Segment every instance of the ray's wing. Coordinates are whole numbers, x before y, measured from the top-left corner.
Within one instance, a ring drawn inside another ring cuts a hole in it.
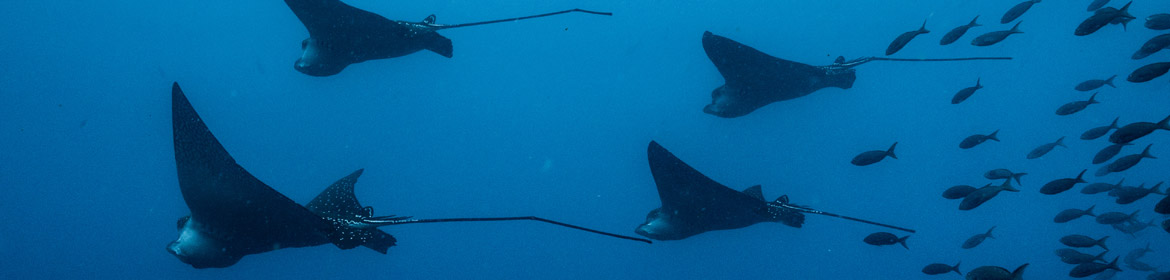
[[[338,0],[284,0],[287,5],[304,25],[312,37],[316,38],[334,36],[341,36],[357,26],[370,26],[375,23],[384,22],[389,22],[390,20],[376,14],[350,6]]]
[[[728,84],[737,87],[751,88],[762,86],[781,86],[814,79],[819,79],[818,75],[825,76],[824,71],[810,65],[777,58],[735,41],[706,31],[703,36],[702,43],[707,55],[725,79]]]
[[[654,141],[651,141],[648,148],[648,156],[652,175],[656,183],[663,207],[679,210],[694,210],[705,209],[714,210],[737,206],[745,206],[763,203],[748,195],[729,188],[709,178],[685,163]]]
[[[359,228],[351,226],[350,222],[360,222],[365,218],[372,217],[373,207],[362,207],[354,193],[354,187],[358,178],[363,173],[364,169],[360,169],[335,182],[323,191],[306,206],[311,212],[334,222],[334,230],[328,234],[329,239],[341,249],[348,249],[360,246],[364,246],[384,254],[387,253],[388,248],[396,244],[396,238],[376,228]]]
[[[177,171],[181,193],[191,211],[191,216],[212,228],[221,236],[238,240],[249,240],[256,244],[274,243],[284,247],[299,247],[323,244],[328,242],[323,236],[331,229],[327,222],[300,205],[263,183],[237,164],[210,131],[193,108],[176,82],[172,89],[173,136]]]

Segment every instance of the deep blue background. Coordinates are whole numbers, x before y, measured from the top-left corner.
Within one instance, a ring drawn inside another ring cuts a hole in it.
[[[1112,235],[1110,258],[1152,241],[1155,250],[1146,261],[1169,270],[1170,243],[1165,232],[1151,229],[1132,238],[1087,219],[1057,225],[1050,221],[1058,210],[1098,205],[1098,212],[1142,210],[1145,221],[1159,195],[1122,208],[1103,195],[1041,195],[1036,190],[1047,181],[1076,175],[1106,142],[1077,140],[1080,133],[1121,116],[1122,123],[1159,120],[1170,113],[1170,86],[1164,78],[1138,85],[1122,81],[1136,67],[1170,58],[1168,51],[1137,62],[1128,58],[1146,39],[1162,33],[1142,28],[1145,15],[1170,11],[1170,3],[1150,0],[1135,2],[1128,32],[1113,24],[1085,38],[1071,35],[1090,0],[1041,2],[1021,18],[1023,32],[993,47],[977,48],[967,43],[980,33],[1011,28],[997,21],[1016,1],[658,1],[346,1],[391,19],[420,20],[433,12],[441,23],[461,23],[576,8],[615,12],[613,17],[579,14],[442,31],[455,42],[452,60],[428,52],[353,65],[336,77],[308,77],[291,68],[307,32],[282,1],[182,1],[13,1],[0,10],[0,248],[0,278],[174,279],[341,278],[446,279],[695,279],[728,278],[843,279],[937,279],[918,272],[926,263],[963,261],[963,272],[981,265],[1015,266],[1030,261],[1030,279],[1062,279],[1070,268],[1051,254],[1064,234]],[[400,240],[389,255],[323,246],[252,255],[228,269],[195,270],[162,249],[177,236],[174,220],[188,213],[177,186],[170,131],[168,87],[179,82],[214,133],[245,168],[276,189],[303,204],[333,181],[360,167],[368,169],[357,185],[358,197],[380,213],[432,217],[535,215],[627,234],[659,203],[644,155],[647,141],[656,140],[707,175],[736,189],[762,183],[768,199],[787,193],[798,204],[918,229],[905,248],[865,246],[860,239],[881,228],[813,215],[803,229],[767,224],[646,245],[526,222],[410,225],[385,228]],[[840,54],[850,58],[880,54],[899,33],[916,29],[925,18],[932,33],[920,36],[894,57],[1014,56],[1012,61],[936,63],[875,62],[860,67],[853,90],[826,89],[804,98],[769,105],[743,118],[721,119],[700,112],[712,89],[724,82],[701,50],[700,37],[705,29],[787,59],[823,66]],[[984,185],[983,171],[1001,167],[1027,172],[1021,193],[1005,193],[976,210],[964,212],[938,194],[954,184]],[[1127,155],[1152,142],[1154,156],[1127,172],[1089,180],[1156,183],[1170,178],[1170,132],[1159,131],[1121,152]],[[1052,114],[1059,105],[1089,96],[1071,89],[1082,80],[1119,75],[1117,88],[1102,88],[1098,104],[1070,117]],[[899,158],[862,168],[848,164],[861,151],[883,149],[897,140]],[[939,37],[978,14],[982,24],[953,46],[938,46]],[[1001,140],[966,151],[956,147],[965,136],[999,129]],[[1038,160],[1023,159],[1028,150],[1067,135],[1067,145]],[[959,249],[960,242],[997,224],[996,238],[973,250]],[[952,94],[981,77],[986,87],[960,105],[948,104]],[[1118,276],[1131,279],[1145,276],[1128,271]]]

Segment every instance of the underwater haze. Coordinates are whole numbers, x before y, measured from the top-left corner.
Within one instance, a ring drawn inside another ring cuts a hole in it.
[[[1119,156],[1138,153],[1149,143],[1154,156],[1126,171],[1097,178],[1091,158],[1108,140],[1079,140],[1082,131],[1111,123],[1156,122],[1170,115],[1170,84],[1165,76],[1146,83],[1125,82],[1126,75],[1145,64],[1170,61],[1170,50],[1136,61],[1129,57],[1148,39],[1166,32],[1142,27],[1148,15],[1170,12],[1170,1],[1136,0],[1129,9],[1136,18],[1126,29],[1111,24],[1088,36],[1073,36],[1074,28],[1089,16],[1088,0],[1040,2],[1019,19],[1022,32],[986,48],[969,44],[975,36],[1015,25],[997,23],[1005,11],[1023,0],[965,1],[393,1],[349,0],[344,3],[396,20],[419,21],[433,13],[441,24],[473,22],[579,8],[614,13],[611,17],[580,13],[440,31],[455,44],[452,59],[424,51],[401,57],[356,63],[333,77],[312,77],[293,69],[308,31],[282,1],[131,1],[11,1],[0,13],[0,177],[0,279],[960,279],[954,274],[930,276],[920,272],[928,263],[961,263],[962,273],[986,264],[1011,269],[1030,262],[1024,279],[1066,279],[1071,268],[1053,254],[1064,235],[1111,236],[1106,261],[1151,243],[1145,260],[1162,271],[1170,270],[1170,234],[1156,226],[1131,236],[1084,218],[1060,225],[1051,221],[1059,210],[1096,206],[1095,213],[1140,211],[1139,221],[1168,219],[1152,210],[1160,194],[1123,206],[1104,194],[1081,195],[1080,186],[1055,196],[1037,192],[1045,183],[1087,170],[1086,181],[1151,185],[1170,180],[1170,131],[1158,130],[1123,149]],[[812,214],[801,229],[770,222],[647,245],[531,222],[417,224],[381,227],[399,240],[386,256],[367,249],[340,250],[330,244],[249,255],[227,269],[194,269],[163,249],[178,236],[175,220],[190,213],[179,190],[171,132],[169,86],[177,81],[210,129],[240,165],[273,188],[303,205],[339,177],[366,168],[355,189],[360,200],[380,213],[424,218],[536,216],[628,235],[661,203],[647,163],[646,146],[653,139],[711,178],[737,190],[761,183],[767,201],[786,194],[794,203],[836,213],[912,228],[908,246],[870,246],[861,240],[885,228]],[[827,88],[801,98],[770,104],[740,118],[720,118],[703,112],[713,89],[725,83],[699,43],[706,30],[780,58],[813,65],[829,65],[837,57],[880,56],[894,38],[923,24],[930,30],[889,58],[1014,57],[1010,61],[874,62],[859,67],[852,89]],[[950,186],[999,184],[982,176],[997,167],[1025,173],[1019,193],[1007,192],[967,212],[939,195]],[[1116,76],[1115,87],[1099,88],[1098,103],[1067,117],[1052,113],[1064,103],[1088,99],[1091,93],[1073,90],[1079,82]],[[897,158],[862,167],[849,164],[854,155],[897,143]],[[979,15],[979,24],[953,45],[939,46],[941,35]],[[966,136],[997,131],[1001,142],[989,141],[971,149],[957,148]],[[1032,148],[1065,136],[1065,145],[1036,160],[1024,158]],[[995,225],[995,237],[972,249],[959,248],[964,240]],[[984,87],[960,105],[949,104],[954,93],[978,80]],[[1124,268],[1114,279],[1145,279],[1147,273]]]

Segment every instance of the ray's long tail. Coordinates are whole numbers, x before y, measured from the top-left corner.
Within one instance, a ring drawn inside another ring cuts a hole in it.
[[[916,231],[912,229],[877,222],[851,217],[822,211],[818,210],[795,205],[782,203],[773,203],[772,206],[785,208],[804,213],[815,214],[834,217],[879,226],[894,229],[911,233],[916,233]]]
[[[643,242],[651,245],[652,241],[645,239],[611,233],[584,227],[532,216],[523,216],[519,217],[500,217],[478,218],[455,218],[433,219],[402,219],[397,217],[389,219],[367,218],[362,221],[376,226],[424,223],[457,222],[475,222],[498,221],[520,221],[524,220],[533,221],[537,221],[588,232],[616,238]]]
[[[1013,57],[975,57],[953,58],[928,58],[922,59],[900,58],[871,57],[870,60],[895,61],[928,61],[932,62],[939,61],[955,61],[978,60],[1011,60]]]
[[[445,25],[431,24],[431,26],[437,29],[444,29],[464,27],[489,24],[538,18],[574,12],[578,12],[599,15],[612,16],[612,13],[606,12],[601,12],[579,9],[569,9],[571,10],[566,10],[541,14],[519,17],[494,20],[459,24],[449,25]]]

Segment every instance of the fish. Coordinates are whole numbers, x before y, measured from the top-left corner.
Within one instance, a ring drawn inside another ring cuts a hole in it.
[[[1146,279],[1149,280],[1170,280],[1170,272],[1156,272],[1149,274]]]
[[[1094,239],[1084,235],[1076,234],[1071,234],[1073,235],[1068,235],[1061,238],[1060,241],[1063,244],[1070,247],[1081,248],[1087,248],[1091,247],[1098,246],[1106,250],[1109,250],[1105,242],[1110,236],[1106,236],[1100,239]]]
[[[1156,30],[1163,30],[1170,29],[1170,14],[1164,13],[1159,13],[1147,17],[1144,25],[1149,29]]]
[[[446,29],[515,21],[574,12],[608,16],[612,13],[599,12],[575,9],[515,18],[451,25],[436,24],[436,16],[431,15],[418,22],[394,20],[354,7],[337,0],[284,0],[286,4],[305,27],[310,36],[301,42],[302,55],[293,65],[296,70],[307,75],[319,77],[335,75],[351,64],[372,60],[402,57],[425,49],[448,58],[453,56],[452,41],[436,32]]]
[[[1094,0],[1088,5],[1087,10],[1091,12],[1100,9],[1105,5],[1111,0]]]
[[[1097,217],[1092,211],[1095,207],[1094,205],[1084,210],[1076,209],[1067,209],[1060,212],[1054,217],[1054,223],[1065,223],[1079,218],[1083,216],[1088,216]]]
[[[1020,181],[1021,177],[1028,174],[1022,172],[1018,173],[1014,173],[1008,169],[998,168],[1000,169],[995,169],[985,172],[984,177],[991,180],[1006,179],[1010,180],[1015,179],[1017,183],[1023,185]]]
[[[998,186],[987,185],[974,191],[966,196],[960,203],[959,210],[970,210],[979,206],[993,198],[1003,191],[1019,192],[1019,190],[1011,186],[1010,181],[1009,180]]]
[[[1080,136],[1080,139],[1085,140],[1094,140],[1103,136],[1107,134],[1110,130],[1118,128],[1117,123],[1120,117],[1116,117],[1110,125],[1106,126],[1102,126],[1093,128],[1086,131]]]
[[[1063,116],[1073,114],[1079,112],[1083,110],[1088,106],[1092,104],[1096,104],[1101,103],[1095,100],[1097,93],[1093,93],[1089,100],[1083,101],[1076,101],[1065,104],[1061,106],[1056,110],[1055,114]]]
[[[1109,141],[1116,144],[1130,143],[1159,129],[1166,130],[1170,130],[1170,116],[1168,116],[1157,123],[1143,122],[1137,122],[1125,125],[1113,132],[1110,136]]]
[[[1168,220],[1164,220],[1161,225],[1165,232],[1170,233],[1170,219],[1166,219]]]
[[[953,266],[941,263],[933,263],[926,266],[922,269],[922,273],[929,275],[936,275],[948,273],[953,271],[961,276],[963,275],[959,268],[961,262],[954,264]]]
[[[1105,224],[1109,225],[1123,223],[1131,220],[1135,218],[1137,214],[1141,210],[1137,210],[1132,213],[1128,214],[1123,213],[1119,212],[1109,212],[1100,214],[1096,217],[1096,221],[1100,224]]]
[[[982,266],[969,271],[965,278],[967,280],[1023,280],[1023,277],[1025,270],[1029,264],[1025,263],[1017,268],[1013,271],[1009,271],[1004,268],[996,266]]]
[[[1027,154],[1027,159],[1035,159],[1043,156],[1050,152],[1054,148],[1058,146],[1068,148],[1062,142],[1065,137],[1062,136],[1054,142],[1041,145],[1035,148]]]
[[[942,195],[945,199],[960,199],[965,197],[972,192],[976,190],[974,187],[966,185],[958,185],[947,189]]]
[[[899,244],[908,249],[906,242],[909,236],[899,237],[891,233],[885,232],[876,232],[869,235],[862,240],[866,243],[875,246],[881,246]]]
[[[1025,33],[1019,30],[1019,26],[1023,21],[1016,23],[1010,30],[995,31],[983,34],[977,37],[970,43],[974,46],[990,46],[998,43],[1004,40],[1012,34]]]
[[[998,130],[986,135],[978,134],[972,135],[967,137],[959,143],[959,147],[962,149],[969,149],[983,143],[987,140],[992,140],[997,142],[1001,142],[997,137]]]
[[[1073,178],[1064,178],[1053,180],[1046,184],[1040,189],[1040,193],[1049,195],[1053,195],[1061,193],[1068,190],[1072,188],[1077,184],[1086,182],[1083,178],[1083,176],[1087,170],[1087,169],[1081,171],[1077,177]]]
[[[912,40],[918,35],[930,33],[930,31],[925,28],[926,22],[925,20],[922,25],[919,29],[912,31],[905,32],[896,37],[889,45],[884,53],[888,56],[893,54],[897,52],[903,48]]]
[[[980,83],[981,79],[977,79],[977,82],[975,86],[969,87],[962,89],[955,94],[952,99],[951,104],[958,104],[964,101],[974,94],[975,92],[984,87]]]
[[[1110,195],[1117,197],[1115,202],[1121,205],[1130,204],[1146,197],[1151,193],[1155,193],[1164,195],[1166,194],[1158,189],[1163,182],[1159,182],[1150,188],[1134,187],[1119,187],[1110,192]]]
[[[1083,253],[1073,249],[1066,248],[1062,248],[1055,251],[1056,255],[1060,257],[1062,262],[1075,265],[1077,264],[1099,260],[1104,261],[1103,257],[1108,251],[1103,252],[1095,256],[1090,254]]]
[[[1148,243],[1144,248],[1140,248],[1134,249],[1127,253],[1123,259],[1124,262],[1128,264],[1140,261],[1141,258],[1145,256],[1145,254],[1154,251],[1150,247],[1150,243]]]
[[[962,25],[954,28],[947,33],[942,37],[940,41],[940,45],[948,45],[955,42],[964,35],[971,27],[983,26],[975,22],[979,16],[975,16],[968,24]]]
[[[1136,233],[1141,231],[1152,226],[1156,226],[1156,219],[1150,219],[1149,223],[1139,222],[1135,220],[1128,221],[1124,223],[1114,224],[1110,226],[1121,232],[1128,234],[1132,237],[1136,237]]]
[[[1119,153],[1123,147],[1128,146],[1133,144],[1131,143],[1125,143],[1121,144],[1113,144],[1106,147],[1096,153],[1092,161],[1093,164],[1098,164],[1106,162],[1111,159]]]
[[[908,62],[984,60],[1010,60],[1010,57],[983,57],[920,59],[911,59],[876,57],[865,57],[849,60],[839,57],[831,65],[815,66],[782,59],[772,56],[733,40],[705,31],[702,40],[702,45],[709,59],[724,79],[724,84],[711,91],[711,103],[703,107],[703,112],[722,118],[734,118],[746,115],[760,108],[772,103],[798,98],[826,88],[850,89],[856,79],[856,67],[872,61],[899,61]]]
[[[982,233],[974,235],[967,239],[961,246],[961,248],[966,249],[971,249],[981,244],[986,238],[990,238],[995,239],[991,232],[996,228],[993,225],[986,233]]]
[[[1155,206],[1154,210],[1156,213],[1163,214],[1170,214],[1170,196],[1167,196],[1160,200]]]
[[[1026,12],[1036,3],[1042,2],[1039,0],[1029,0],[1020,3],[1014,6],[1010,9],[1003,15],[1001,19],[1001,23],[1004,24],[1011,22],[1023,15]]]
[[[1120,9],[1109,7],[1096,10],[1093,15],[1088,18],[1078,25],[1074,32],[1074,35],[1079,36],[1085,36],[1093,33],[1099,30],[1107,24],[1122,24],[1124,28],[1128,22],[1137,18],[1127,12],[1132,1],[1125,5]]]
[[[887,157],[898,159],[894,152],[895,147],[899,143],[895,142],[886,150],[877,150],[867,151],[860,154],[854,157],[851,161],[852,164],[858,166],[865,166],[876,163],[882,160]]]
[[[1134,70],[1127,78],[1127,81],[1134,83],[1144,83],[1159,77],[1170,71],[1170,62],[1159,62],[1146,65]]]
[[[1081,193],[1086,194],[1094,194],[1111,191],[1121,186],[1124,181],[1123,177],[1117,184],[1101,183],[1094,183],[1082,188]]]
[[[1098,176],[1104,176],[1110,173],[1121,172],[1129,169],[1136,165],[1144,158],[1157,159],[1149,153],[1153,144],[1149,144],[1141,153],[1128,155],[1122,157],[1098,169],[1095,175]]]
[[[1152,38],[1143,44],[1131,57],[1132,59],[1136,60],[1145,58],[1157,52],[1170,46],[1170,34],[1163,34]]]
[[[777,222],[791,227],[800,228],[804,223],[806,213],[840,218],[914,233],[915,230],[830,213],[790,203],[787,196],[781,196],[771,202],[765,201],[762,194],[762,188],[758,185],[746,188],[743,192],[734,190],[709,178],[687,164],[656,142],[652,140],[647,149],[647,156],[653,178],[658,191],[661,206],[649,212],[644,223],[635,228],[635,233],[654,240],[679,240],[710,231],[742,228],[762,222]]]
[[[1087,80],[1078,84],[1074,89],[1078,91],[1086,92],[1094,90],[1102,87],[1103,86],[1107,85],[1113,88],[1117,87],[1113,84],[1113,80],[1118,76],[1114,75],[1109,78],[1104,80],[1096,79]]]
[[[1076,278],[1082,278],[1094,275],[1102,272],[1107,269],[1111,269],[1121,271],[1121,270],[1117,265],[1117,257],[1111,263],[1105,264],[1106,263],[1088,262],[1079,264],[1070,271],[1069,276]]]

